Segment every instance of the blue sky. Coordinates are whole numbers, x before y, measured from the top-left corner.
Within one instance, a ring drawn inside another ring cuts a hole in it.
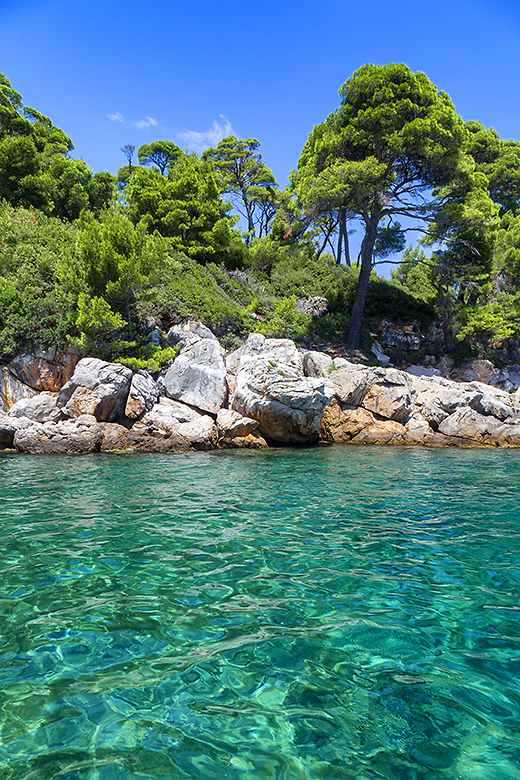
[[[411,0],[322,0],[315,2],[284,0],[206,2],[88,0],[0,0],[0,69],[22,95],[25,103],[38,109],[71,136],[76,151],[95,171],[107,169],[115,173],[126,161],[119,147],[164,138],[198,151],[227,134],[259,138],[264,158],[282,185],[295,165],[310,130],[338,106],[337,88],[362,64],[398,61],[425,72],[434,83],[450,95],[463,119],[478,119],[504,136],[520,139],[520,3],[503,0],[439,0],[430,4]]]
[[[27,104],[47,115],[73,139],[75,156],[83,158],[94,171],[109,170],[114,173],[127,162],[119,147],[166,139],[198,152],[230,134],[258,138],[265,161],[282,186],[295,166],[310,130],[338,106],[338,88],[363,63],[405,62],[413,71],[424,71],[437,87],[447,92],[464,119],[476,119],[496,129],[502,137],[520,139],[520,0],[357,0],[299,0],[192,2],[173,0],[88,0],[0,0],[0,68]],[[361,234],[358,230],[351,249],[356,253]]]

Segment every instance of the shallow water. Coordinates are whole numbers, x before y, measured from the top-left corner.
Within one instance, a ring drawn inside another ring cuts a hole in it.
[[[157,455],[28,456],[0,455],[0,612],[0,780],[241,779],[450,780],[520,780],[520,452],[339,446],[331,448]]]

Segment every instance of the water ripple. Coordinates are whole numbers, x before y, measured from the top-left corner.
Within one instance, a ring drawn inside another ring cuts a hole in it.
[[[0,777],[4,780],[99,780],[165,778],[301,779],[520,780],[520,627],[519,504],[520,452],[436,451],[418,448],[331,448],[312,450],[69,457],[0,456],[1,524]]]

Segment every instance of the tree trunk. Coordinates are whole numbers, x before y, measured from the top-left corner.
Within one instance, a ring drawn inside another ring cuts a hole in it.
[[[340,232],[343,238],[343,243],[345,258],[345,263],[348,267],[351,265],[349,248],[349,243],[348,234],[346,226],[346,213],[343,209],[340,214]]]
[[[339,226],[338,235],[337,247],[336,260],[336,265],[341,265],[343,235],[341,219],[341,211],[338,222]]]
[[[323,252],[325,248],[333,229],[334,228],[330,227],[327,232],[325,238],[322,245],[317,253],[316,258],[316,260],[318,260]]]
[[[373,217],[367,226],[366,233],[361,246],[361,267],[352,311],[350,327],[348,333],[346,346],[350,350],[359,349],[360,344],[361,326],[362,318],[372,265],[373,250],[377,233],[377,226],[379,221],[379,217]]]

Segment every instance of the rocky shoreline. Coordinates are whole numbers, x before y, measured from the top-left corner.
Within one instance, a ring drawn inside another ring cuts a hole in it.
[[[255,332],[241,348],[227,355],[213,333],[201,323],[191,322],[170,329],[167,342],[178,345],[178,356],[156,379],[144,371],[133,372],[124,366],[80,355],[73,350],[22,356],[0,369],[0,448],[27,453],[72,453],[134,451],[169,452],[223,448],[263,448],[273,445],[309,445],[319,443],[386,444],[479,447],[520,447],[520,389],[500,388],[501,373],[488,366],[459,373],[461,377],[477,376],[486,380],[458,381],[418,367],[408,371],[363,365],[320,352],[298,349],[290,339],[268,339]]]

